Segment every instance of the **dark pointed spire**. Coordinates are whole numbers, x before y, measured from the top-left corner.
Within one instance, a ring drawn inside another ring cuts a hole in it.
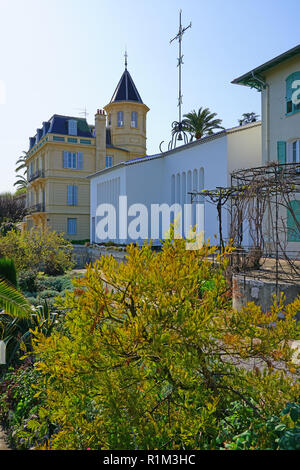
[[[131,76],[127,68],[127,51],[125,54],[125,70],[118,84],[111,100],[111,102],[126,101],[133,101],[143,103]]]

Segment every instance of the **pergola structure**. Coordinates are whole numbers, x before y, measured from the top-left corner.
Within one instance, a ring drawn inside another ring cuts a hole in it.
[[[293,163],[281,164],[272,162],[264,166],[234,171],[231,175],[231,185],[227,187],[219,187],[212,190],[204,190],[200,192],[190,192],[191,202],[196,202],[199,197],[204,197],[210,202],[216,205],[219,229],[219,244],[220,250],[224,250],[224,242],[222,213],[223,209],[228,210],[230,215],[229,237],[232,241],[237,253],[241,253],[243,262],[240,256],[235,256],[236,263],[233,263],[233,268],[240,270],[249,270],[261,267],[263,259],[274,259],[273,272],[276,278],[276,284],[283,273],[290,278],[300,278],[300,263],[298,263],[299,254],[296,249],[292,251],[287,249],[288,243],[300,241],[300,203],[297,199],[297,193],[300,197],[300,163]],[[247,230],[250,242],[247,247],[242,241]]]

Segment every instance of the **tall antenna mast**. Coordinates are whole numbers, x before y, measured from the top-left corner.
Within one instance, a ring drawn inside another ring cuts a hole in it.
[[[179,112],[179,117],[178,122],[174,121],[172,125],[172,135],[173,133],[172,139],[169,144],[169,150],[176,147],[177,140],[183,140],[182,133],[184,137],[184,142],[187,143],[188,139],[187,135],[184,131],[182,124],[182,106],[183,102],[182,87],[182,71],[183,59],[184,55],[182,53],[182,39],[184,34],[186,30],[192,27],[192,22],[186,27],[182,27],[182,9],[179,12],[179,30],[177,34],[174,38],[170,40],[170,45],[173,41],[178,40],[179,46],[179,53],[178,62],[177,66],[179,70],[178,104]]]
[[[85,120],[89,114],[87,111],[87,110],[86,106],[85,108],[75,108],[80,111],[79,114],[80,115],[85,117]]]

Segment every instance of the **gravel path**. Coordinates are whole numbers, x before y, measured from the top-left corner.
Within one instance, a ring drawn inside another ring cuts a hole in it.
[[[0,426],[0,451],[3,450],[10,450],[8,446],[7,445],[5,437],[5,434],[2,428]]]

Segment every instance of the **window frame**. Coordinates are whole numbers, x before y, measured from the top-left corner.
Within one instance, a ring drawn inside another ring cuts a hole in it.
[[[117,128],[121,128],[124,127],[124,112],[122,111],[118,111],[117,114]],[[121,116],[121,120],[120,118]]]
[[[83,152],[75,152],[63,151],[62,161],[62,165],[63,169],[67,169],[72,170],[72,169],[79,170],[83,170]]]
[[[67,185],[67,205],[70,206],[78,206],[78,186],[76,185]]]
[[[113,155],[106,155],[105,160],[105,168],[111,168],[113,165]],[[108,162],[112,163],[109,166]]]
[[[68,134],[71,136],[76,136],[78,135],[78,131],[77,120],[73,119],[69,119],[71,120],[68,120]]]
[[[137,129],[138,127],[138,113],[136,111],[132,111],[131,114],[131,127]]]

